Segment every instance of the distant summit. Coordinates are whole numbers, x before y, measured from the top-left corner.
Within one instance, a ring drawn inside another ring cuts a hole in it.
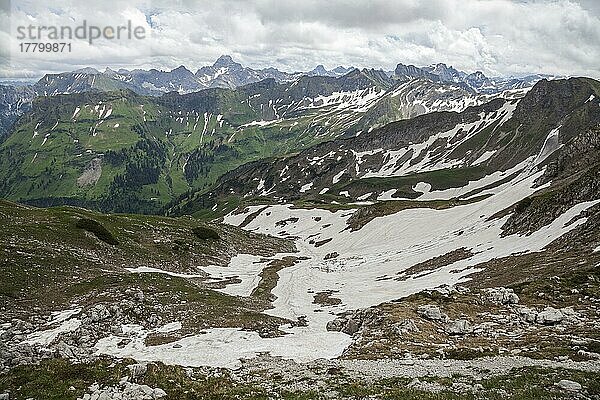
[[[322,64],[318,64],[313,70],[307,72],[306,75],[311,76],[324,76],[337,77],[345,75],[354,70],[356,68],[352,67],[346,68],[342,66],[339,66],[331,70],[327,70]]]

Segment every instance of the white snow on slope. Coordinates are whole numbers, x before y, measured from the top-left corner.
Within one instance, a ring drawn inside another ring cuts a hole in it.
[[[81,312],[81,308],[77,308],[75,309],[69,309],[62,311],[57,311],[50,313],[52,314],[52,318],[47,324],[47,325],[51,325],[64,322],[73,316],[78,314]]]
[[[303,193],[311,189],[313,185],[313,182],[309,182],[301,187],[299,191],[301,192],[299,193]]]
[[[548,134],[535,162],[536,165],[542,163],[546,159],[553,153],[561,147],[559,140],[559,133],[561,126],[554,129]]]
[[[180,321],[176,321],[174,322],[168,323],[162,326],[157,329],[157,332],[164,333],[168,333],[180,330],[182,327],[182,325]]]
[[[470,192],[491,185],[495,187],[488,189],[474,195],[479,196],[485,194],[492,194],[499,193],[509,187],[513,182],[508,182],[503,185],[495,186],[500,181],[526,169],[530,165],[533,160],[533,156],[505,171],[497,171],[483,177],[483,178],[473,181],[469,181],[467,185],[460,187],[434,191],[428,190],[418,190],[417,188],[413,189],[424,193],[417,198],[419,200],[447,200],[461,197]]]
[[[576,218],[580,213],[599,201],[577,204],[550,224],[528,236],[513,235],[501,238],[501,227],[508,217],[488,220],[492,215],[534,192],[533,183],[544,171],[540,171],[530,176],[519,176],[497,193],[481,201],[444,210],[422,209],[409,209],[373,220],[356,232],[346,231],[346,223],[353,210],[338,211],[294,209],[287,205],[269,206],[244,228],[252,231],[287,237],[295,237],[300,256],[308,258],[278,272],[279,280],[272,293],[277,297],[267,314],[294,320],[304,316],[309,325],[304,327],[282,327],[289,334],[278,338],[262,338],[256,333],[230,329],[208,329],[205,333],[184,338],[174,343],[148,348],[143,343],[144,333],[123,348],[118,347],[119,337],[110,336],[97,343],[98,352],[150,361],[154,360],[185,365],[239,366],[239,358],[250,357],[261,352],[302,361],[339,356],[350,342],[350,336],[337,332],[328,332],[325,325],[340,312],[367,307],[400,298],[424,290],[462,282],[476,269],[478,264],[509,255],[539,251],[552,241],[584,222],[585,218]],[[463,247],[470,249],[475,255],[438,269],[424,277],[411,277],[404,281],[394,279],[410,266]],[[327,290],[336,290],[334,297],[341,299],[341,304],[333,306],[313,304],[314,294]],[[245,264],[247,276],[260,273],[257,265]],[[238,222],[244,218],[237,215],[225,217],[225,223]],[[277,221],[298,217],[297,222],[277,226]],[[260,210],[262,206],[248,207],[244,215]],[[326,260],[326,255],[335,251],[341,256]],[[315,242],[330,239],[317,248]],[[174,344],[181,345],[180,349],[173,349]]]
[[[98,354],[110,354],[114,356],[124,358],[128,357],[143,361],[153,361],[160,360],[166,363],[187,366],[209,366],[216,367],[237,368],[241,366],[240,359],[254,357],[263,352],[268,352],[275,356],[295,359],[299,361],[308,361],[320,358],[332,358],[338,355],[349,345],[351,340],[349,336],[338,332],[315,332],[311,329],[305,328],[294,328],[293,335],[295,340],[289,341],[286,336],[273,338],[261,338],[256,332],[244,331],[233,328],[215,328],[207,330],[205,334],[190,336],[171,343],[148,347],[144,345],[144,340],[148,333],[141,329],[130,333],[131,342],[121,347],[117,346],[121,337],[110,336],[99,340],[95,347]],[[332,347],[323,347],[323,340],[332,343],[331,337],[337,337],[336,344]]]
[[[142,267],[130,268],[126,268],[129,272],[134,273],[156,273],[165,274],[171,276],[185,278],[202,278],[206,276],[203,274],[185,274],[172,272],[151,267],[146,267],[140,266]]]
[[[57,314],[52,324],[59,323],[57,327],[31,333],[32,334],[27,335],[27,339],[23,341],[23,343],[36,344],[46,347],[56,339],[61,333],[72,332],[81,326],[81,321],[77,318],[69,318],[74,314],[78,313],[80,310],[67,310]]]
[[[335,185],[341,178],[346,172],[347,171],[343,170],[338,173],[332,178],[332,184]]]
[[[249,296],[258,285],[261,278],[259,275],[266,266],[267,262],[261,261],[262,257],[246,254],[238,254],[232,258],[227,267],[215,266],[199,267],[210,275],[212,279],[225,280],[232,278],[236,278],[242,281],[238,283],[229,284],[224,288],[214,290],[216,290],[230,295],[239,296]]]
[[[402,148],[389,150],[377,149],[366,152],[358,153],[354,152],[356,163],[357,174],[362,178],[400,176],[416,173],[426,172],[459,166],[465,163],[463,159],[450,158],[452,151],[484,129],[495,123],[498,128],[511,117],[517,105],[518,101],[507,102],[496,111],[488,113],[480,113],[478,120],[468,123],[461,123],[446,132],[440,132],[430,135],[425,141],[408,145]],[[361,168],[362,158],[368,155],[378,154],[382,152],[383,164],[379,169],[375,170]],[[433,144],[442,140],[447,141],[442,150]],[[487,158],[475,160],[481,164],[494,154],[485,154]]]
[[[306,99],[307,103],[303,104],[300,109],[306,109],[326,107],[330,107],[337,110],[345,110],[350,109],[356,112],[366,112],[369,107],[373,105],[375,101],[385,94],[385,91],[374,87],[363,89],[354,91],[340,92],[335,92],[328,96],[319,96],[314,98]]]
[[[246,254],[238,254],[232,258],[227,266],[202,266],[197,268],[210,275],[208,277],[211,283],[225,283],[226,287],[214,289],[217,291],[236,296],[249,296],[258,285],[261,279],[259,275],[266,266],[266,262],[261,261],[262,257]],[[186,274],[173,272],[151,267],[143,267],[127,268],[125,269],[132,273],[157,273],[164,274],[175,277],[188,278],[206,278],[206,274]],[[241,281],[234,283],[229,283],[233,279]]]
[[[496,150],[490,150],[492,151],[487,151],[485,152],[478,158],[471,164],[473,165],[478,165],[483,163],[491,158],[496,152]]]

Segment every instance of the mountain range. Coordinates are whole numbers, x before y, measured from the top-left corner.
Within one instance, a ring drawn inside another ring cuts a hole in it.
[[[194,74],[182,67],[169,72],[143,71],[98,73],[88,69],[66,74],[47,76],[31,87],[5,88],[3,120],[9,125],[25,112],[1,142],[0,194],[6,198],[38,205],[71,204],[97,208],[105,211],[156,212],[190,192],[207,189],[223,174],[247,162],[293,153],[316,144],[336,138],[360,135],[390,122],[436,111],[462,111],[468,107],[485,103],[495,98],[516,99],[524,96],[530,82],[521,81],[484,93],[469,86],[466,73],[456,82],[443,78],[430,79],[429,72],[399,65],[395,74],[373,69],[339,69],[333,74],[299,74],[292,80],[267,70],[270,77],[259,81],[258,71],[247,69],[223,55],[212,67],[204,67]],[[182,94],[175,90],[159,96],[148,96],[146,90],[150,81],[154,87],[182,88],[200,76],[214,76],[210,84],[217,87]],[[230,72],[215,75],[224,69]],[[24,94],[17,101],[16,93]]]
[[[181,66],[171,71],[82,70],[46,76],[33,85],[0,85],[0,224],[0,398],[114,399],[277,398],[538,398],[597,398],[600,351],[600,178],[600,81],[585,77],[562,78],[534,75],[518,78],[488,78],[480,72],[465,73],[443,64],[421,67],[399,64],[395,71],[338,67],[329,71],[322,66],[301,74],[249,69],[224,56],[194,73]]]
[[[30,108],[31,103],[35,97],[98,91],[131,90],[137,94],[147,96],[160,96],[170,92],[182,94],[197,92],[209,88],[227,88],[232,89],[267,79],[273,79],[278,83],[292,83],[304,76],[315,77],[340,77],[352,73],[356,68],[339,66],[331,70],[327,70],[321,64],[309,72],[283,72],[271,67],[258,70],[242,66],[226,54],[217,59],[213,65],[202,67],[194,73],[182,66],[169,71],[135,69],[130,71],[123,69],[116,71],[109,68],[102,72],[92,68],[85,68],[70,72],[55,74],[47,74],[34,84],[16,84],[9,82],[0,85],[0,137],[7,132],[18,117]],[[487,78],[480,72],[468,74],[440,63],[432,66],[420,68],[410,65],[399,64],[394,72],[377,71],[378,77],[388,87],[397,82],[409,82],[420,79],[441,84],[454,84],[462,87],[465,91],[491,95],[496,95],[500,92],[530,87],[540,79],[553,77],[541,75],[530,75],[518,78]],[[416,102],[411,108],[420,108]],[[412,111],[404,115],[417,115]]]

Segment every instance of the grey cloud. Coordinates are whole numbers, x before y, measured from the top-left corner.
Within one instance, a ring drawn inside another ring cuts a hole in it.
[[[255,67],[273,66],[286,70],[306,70],[320,63],[330,68],[340,64],[391,69],[399,62],[420,65],[443,62],[467,71],[481,70],[488,75],[534,72],[600,77],[600,6],[597,0],[568,1],[450,0],[417,1],[413,0],[340,0],[318,1],[249,0],[205,1],[180,0],[170,1],[131,0],[125,3],[115,0],[106,0],[92,6],[75,0],[54,0],[51,10],[44,2],[30,2],[30,14],[41,20],[56,23],[70,18],[77,20],[88,17],[100,21],[120,21],[124,18],[133,18],[153,31],[152,39],[144,43],[126,42],[117,44],[103,43],[93,47],[78,46],[78,53],[52,60],[19,60],[19,65],[2,65],[0,75],[22,70],[45,72],[67,70],[87,64],[100,68],[107,66],[150,67],[168,69],[183,64],[192,69],[211,63],[221,54],[228,53],[240,62]],[[1,55],[8,53],[3,39]],[[13,4],[25,2],[13,0]]]

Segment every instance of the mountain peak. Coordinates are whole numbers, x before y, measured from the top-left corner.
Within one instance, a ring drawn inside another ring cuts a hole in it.
[[[433,80],[437,80],[437,77],[433,74],[429,72],[425,69],[420,68],[413,65],[406,65],[399,63],[396,68],[394,72],[396,79],[403,80],[409,80],[417,78],[425,78]]]
[[[221,55],[215,62],[212,66],[218,68],[222,67],[237,66],[241,66],[241,64],[235,62],[230,55]]]
[[[186,72],[184,71],[190,72],[185,66],[181,65],[180,66],[170,71],[173,72]]]
[[[340,65],[331,71],[337,74],[345,74],[355,69],[354,67],[350,67],[346,68],[346,67]]]
[[[312,76],[328,76],[337,77],[345,75],[350,72],[355,68],[352,67],[346,68],[342,66],[339,66],[331,70],[327,70],[322,64],[318,64],[313,70],[307,72],[307,75]]]
[[[82,73],[94,75],[100,74],[100,72],[96,69],[92,67],[87,67],[79,69],[73,71],[73,73]]]

